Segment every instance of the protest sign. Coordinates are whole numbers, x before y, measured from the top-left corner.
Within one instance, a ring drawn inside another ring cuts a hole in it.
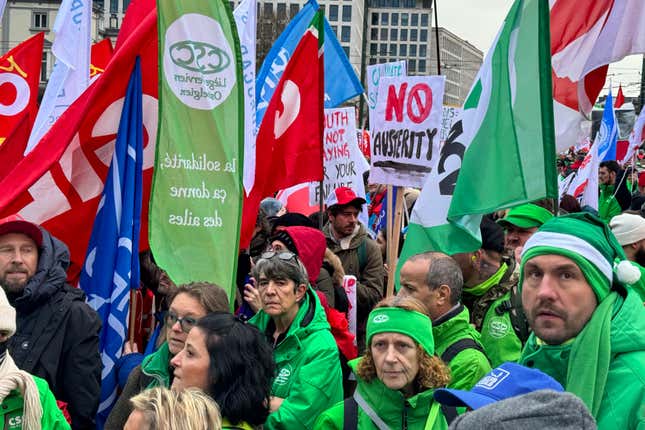
[[[414,77],[388,77],[380,80],[377,104],[372,125],[372,147],[370,183],[377,183],[421,188],[433,162],[438,155],[439,145],[438,131],[441,126],[442,108],[445,80],[444,76],[416,76]]]
[[[369,130],[363,129],[357,129],[357,140],[359,148],[364,156],[369,159],[371,152],[370,147],[371,149],[371,139],[370,135]]]
[[[450,130],[455,122],[459,120],[461,116],[462,109],[458,107],[444,105],[442,111],[442,116],[440,132],[439,137],[440,142],[442,143],[446,141],[450,133]]]
[[[368,78],[367,85],[368,115],[370,127],[373,127],[373,114],[377,104],[379,84],[382,77],[388,77],[406,76],[407,72],[406,61],[402,60],[400,61],[371,65],[367,66],[367,74]]]

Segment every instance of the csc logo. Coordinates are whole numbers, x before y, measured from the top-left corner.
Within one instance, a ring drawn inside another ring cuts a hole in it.
[[[0,73],[0,88],[4,85],[11,85],[15,88],[16,96],[14,100],[9,104],[4,104],[0,101],[0,115],[7,116],[13,116],[19,114],[28,106],[30,97],[30,90],[29,85],[23,77],[17,74],[11,73]],[[3,89],[1,92],[6,93],[7,90]]]
[[[209,74],[218,73],[226,69],[230,64],[230,57],[221,49],[208,43],[185,40],[173,44],[170,48],[170,56],[173,63],[182,68],[195,72],[199,72],[203,74]]]

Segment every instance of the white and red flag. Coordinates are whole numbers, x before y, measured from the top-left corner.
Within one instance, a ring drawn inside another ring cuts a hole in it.
[[[598,138],[593,144],[584,159],[575,176],[571,182],[566,193],[575,196],[580,202],[581,206],[589,206],[597,210],[598,208],[598,172],[600,162],[598,152],[599,143]]]
[[[113,151],[128,82],[136,57],[140,57],[144,77],[143,84],[144,182],[142,219],[147,220],[148,203],[154,161],[157,126],[157,47],[156,10],[153,0],[138,0],[130,4],[114,54],[103,75],[97,80],[72,104],[32,151],[20,161],[0,183],[0,215],[19,213],[23,218],[41,225],[70,247],[72,266],[68,272],[69,279],[75,279],[82,265]],[[140,248],[147,249],[147,223],[142,223]]]
[[[250,242],[262,198],[271,196],[279,190],[308,181],[320,181],[323,176],[324,91],[323,34],[323,17],[321,12],[317,12],[298,45],[281,78],[267,109],[257,136],[255,178],[254,185],[249,195],[244,198],[240,248],[246,248]]]

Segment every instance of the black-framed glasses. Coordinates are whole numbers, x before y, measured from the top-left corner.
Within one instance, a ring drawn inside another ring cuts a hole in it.
[[[289,251],[285,251],[279,250],[281,251],[268,251],[261,254],[261,259],[270,259],[276,257],[284,261],[289,261],[293,259],[297,259],[297,255]]]
[[[175,323],[179,322],[182,332],[187,333],[197,324],[198,320],[197,318],[186,316],[188,317],[179,317],[175,312],[169,311],[166,315],[166,322],[168,325],[168,327],[173,327]]]

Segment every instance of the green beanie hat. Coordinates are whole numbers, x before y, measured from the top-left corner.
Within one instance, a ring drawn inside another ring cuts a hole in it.
[[[596,216],[589,213],[581,212],[552,218],[543,224],[539,229],[525,244],[522,251],[519,284],[520,290],[523,282],[524,266],[529,260],[540,255],[560,255],[570,259],[579,267],[593,290],[599,302],[608,296],[614,283],[631,284],[637,281],[641,272],[627,261],[622,248],[606,223]]]
[[[496,222],[504,228],[507,228],[512,225],[525,229],[535,227],[539,227],[554,216],[553,214],[545,208],[538,206],[534,204],[528,203],[510,209],[505,217]]]
[[[432,333],[432,323],[428,316],[418,312],[396,307],[383,307],[375,308],[369,315],[366,329],[367,347],[370,347],[372,337],[376,334],[390,332],[403,334],[408,336],[418,343],[430,356],[434,355],[434,341]]]

